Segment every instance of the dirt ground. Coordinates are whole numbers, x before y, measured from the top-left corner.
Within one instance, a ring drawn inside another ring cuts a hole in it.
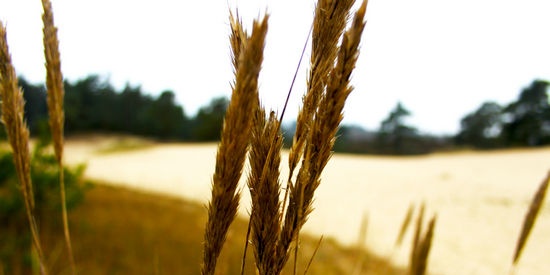
[[[429,271],[440,274],[509,274],[511,260],[525,212],[534,192],[550,169],[550,148],[532,150],[514,150],[487,152],[461,152],[415,157],[378,157],[370,156],[334,155],[324,171],[321,184],[316,194],[315,207],[304,230],[336,239],[346,244],[355,244],[363,215],[368,216],[367,245],[375,253],[392,258],[396,264],[405,265],[407,261],[409,245],[395,250],[394,245],[401,223],[410,204],[425,203],[428,216],[437,215],[435,237],[429,261]],[[76,139],[67,141],[66,158],[68,163],[87,163],[86,177],[132,187],[184,197],[206,203],[210,195],[211,178],[214,168],[216,149],[215,144],[149,144],[141,149],[123,150],[104,150],[111,144],[124,144],[119,140]],[[515,274],[541,275],[550,273],[550,264],[547,254],[550,242],[550,205],[547,198]],[[247,196],[240,210],[243,215],[248,211]],[[405,242],[410,243],[412,233],[408,232]],[[284,155],[283,164],[286,168],[286,159]]]

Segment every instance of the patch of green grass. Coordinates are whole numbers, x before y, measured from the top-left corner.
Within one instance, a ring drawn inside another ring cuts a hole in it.
[[[150,147],[155,144],[153,141],[142,138],[133,137],[129,136],[128,137],[123,136],[117,137],[110,139],[106,143],[101,145],[96,153],[103,154],[107,154],[125,152],[129,151],[145,149]]]

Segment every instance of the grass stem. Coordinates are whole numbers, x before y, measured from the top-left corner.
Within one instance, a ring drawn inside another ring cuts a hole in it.
[[[58,164],[59,172],[60,194],[62,210],[63,230],[69,259],[69,263],[73,275],[76,275],[76,268],[70,233],[66,201],[63,157],[64,135],[64,91],[59,49],[57,34],[57,28],[55,27],[53,13],[50,0],[42,0],[42,4],[44,13],[42,17],[43,21],[43,37],[44,51],[47,71],[46,75],[47,97],[47,101],[49,116],[49,123],[54,145],[54,151]]]

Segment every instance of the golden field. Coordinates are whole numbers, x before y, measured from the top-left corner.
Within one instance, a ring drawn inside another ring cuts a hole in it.
[[[409,250],[407,246],[394,251],[394,243],[402,221],[410,204],[425,202],[429,214],[435,213],[438,217],[433,245],[429,260],[429,272],[437,274],[506,274],[510,269],[511,260],[523,219],[533,194],[550,167],[550,148],[483,152],[457,152],[416,157],[390,157],[343,155],[335,154],[324,171],[314,204],[315,208],[304,229],[311,233],[332,237],[345,244],[355,244],[363,215],[368,215],[368,229],[366,245],[368,249],[403,266],[407,264]],[[148,191],[167,194],[206,203],[210,195],[210,187],[216,151],[216,144],[158,144],[133,138],[111,137],[93,137],[68,140],[66,145],[67,161],[71,163],[87,163],[86,177]],[[516,274],[546,274],[550,267],[545,253],[550,245],[550,236],[544,233],[550,231],[550,206],[546,201],[520,261]],[[244,216],[249,209],[241,207],[239,212]],[[249,200],[246,191],[243,200]],[[286,166],[286,154],[282,161]]]

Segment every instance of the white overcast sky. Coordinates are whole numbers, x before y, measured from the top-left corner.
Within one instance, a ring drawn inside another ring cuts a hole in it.
[[[521,89],[537,78],[550,80],[550,0],[370,0],[367,13],[367,25],[363,38],[360,58],[353,76],[353,84],[356,88],[347,102],[344,122],[357,124],[373,130],[400,100],[413,114],[409,122],[423,131],[435,133],[453,133],[458,130],[460,119],[489,99],[505,105],[516,99]],[[106,76],[117,89],[128,83],[141,86],[145,92],[155,95],[164,90],[173,90],[189,116],[193,115],[200,106],[205,105],[214,97],[230,94],[229,84],[232,77],[228,41],[228,9],[238,6],[244,22],[248,24],[266,11],[271,15],[264,64],[260,82],[261,96],[264,104],[276,110],[281,110],[311,23],[314,1],[284,0],[204,1],[147,0],[52,0],[56,24],[59,30],[63,73],[66,79],[73,81],[91,74]],[[18,73],[35,83],[42,82],[45,76],[41,36],[41,5],[39,0],[0,0],[0,20],[7,25],[8,37],[12,59]],[[293,120],[303,93],[308,61],[307,57],[296,84],[287,121]]]

